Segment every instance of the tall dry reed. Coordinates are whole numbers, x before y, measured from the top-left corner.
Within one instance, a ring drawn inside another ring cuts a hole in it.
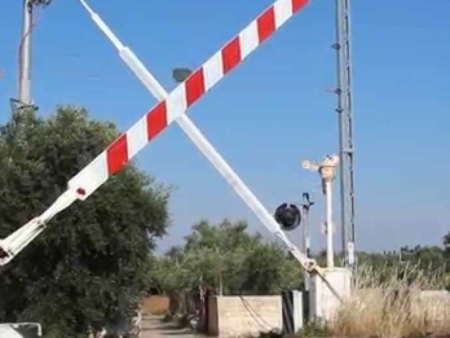
[[[355,277],[356,285],[355,291],[350,299],[345,301],[337,316],[336,321],[327,329],[337,336],[370,337],[422,337],[428,334],[441,334],[450,333],[450,295],[443,290],[446,283],[444,270],[421,269],[416,265],[408,265],[401,267],[386,267],[375,269],[370,266],[360,266]]]

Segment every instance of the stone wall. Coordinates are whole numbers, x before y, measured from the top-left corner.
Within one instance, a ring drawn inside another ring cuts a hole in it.
[[[219,336],[223,338],[231,337],[235,338],[240,337],[256,336],[262,332],[268,332],[272,330],[282,330],[282,301],[281,296],[213,296],[209,300],[208,333],[214,336]]]

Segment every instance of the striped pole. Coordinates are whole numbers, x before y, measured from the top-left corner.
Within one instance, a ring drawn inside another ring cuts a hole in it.
[[[103,152],[69,181],[69,189],[76,192],[79,199],[84,200],[106,181],[108,177],[118,172],[145,146],[154,139],[201,97],[247,57],[253,51],[265,41],[290,18],[307,4],[309,0],[278,0],[263,12],[237,35],[229,41],[205,63],[194,71],[185,81],[180,84],[162,101],[158,103],[145,114],[134,125],[121,135]]]
[[[194,124],[186,114],[182,114],[175,120],[185,133],[198,149],[202,153],[233,189],[254,214],[269,231],[280,237],[293,254],[300,262],[304,266],[310,266],[307,255],[303,255],[289,240],[284,233],[275,220],[273,216],[264,206],[243,181]],[[141,81],[146,88],[159,100],[163,100],[169,95],[156,79],[146,68],[143,64],[129,47],[123,44],[120,40],[97,13],[89,6],[85,0],[78,0],[89,14],[91,18],[98,27],[115,47],[120,57],[130,69]]]
[[[141,150],[179,117],[201,97],[239,64],[290,18],[307,4],[310,0],[277,0],[248,25],[237,35],[230,40],[217,52],[180,84],[162,101],[158,103],[146,113],[130,128],[113,142],[99,155],[68,182],[68,190],[59,197],[44,213],[27,223],[5,239],[0,240],[0,266],[8,263],[35,238],[44,230],[47,222],[56,215],[68,207],[77,199],[84,200],[99,188],[112,175],[118,172]],[[306,259],[288,239],[282,231],[275,231],[275,235],[281,238],[288,246],[293,255],[308,269],[318,268],[313,260]],[[109,30],[108,26],[103,29]]]

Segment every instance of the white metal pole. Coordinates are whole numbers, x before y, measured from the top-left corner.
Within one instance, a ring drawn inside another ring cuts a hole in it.
[[[309,207],[306,203],[310,202],[308,201],[304,201],[303,208],[302,207],[303,227],[302,246],[302,250],[304,254],[308,257],[310,257],[310,245],[309,224]],[[305,291],[309,291],[309,275],[305,270],[304,277],[304,283]]]
[[[336,155],[327,155],[323,161],[319,163],[316,163],[305,159],[302,163],[304,168],[313,171],[317,171],[321,177],[322,187],[322,191],[326,198],[325,208],[326,213],[325,228],[327,240],[327,267],[331,268],[334,267],[334,259],[333,236],[334,234],[332,214],[332,183],[335,178],[335,173],[336,167],[339,162],[339,157]]]
[[[33,4],[31,0],[23,0],[23,16],[22,35],[20,43],[19,52],[19,87],[18,98],[21,103],[27,105],[31,104],[31,96],[30,92],[31,80],[30,81],[31,73],[31,37],[33,8]]]
[[[309,217],[308,206],[303,206],[302,219],[303,217],[302,226],[303,226],[302,233],[302,251],[306,254],[304,255],[308,255],[309,247],[309,228],[308,230],[309,224],[308,225]]]
[[[326,207],[326,223],[327,245],[327,267],[331,268],[334,267],[334,260],[333,237],[333,228],[332,205],[332,181],[327,180],[325,183]]]

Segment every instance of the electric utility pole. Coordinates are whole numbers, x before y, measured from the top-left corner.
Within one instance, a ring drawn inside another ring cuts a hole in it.
[[[31,105],[31,42],[33,19],[33,0],[23,0],[22,34],[19,49],[19,70],[18,99],[20,104],[26,106]]]
[[[25,107],[32,107],[38,109],[33,104],[31,97],[31,54],[32,32],[34,27],[33,16],[34,6],[48,6],[51,2],[51,0],[23,0],[22,29],[21,37],[19,47],[19,68],[18,91],[18,95],[17,102],[18,108]]]
[[[351,48],[350,17],[349,0],[336,0],[336,43],[334,44],[337,54],[337,85],[336,92],[338,99],[338,105],[337,110],[339,122],[339,143],[341,199],[341,216],[342,238],[342,247],[344,255],[344,266],[353,268],[355,263],[355,221],[354,192],[353,163],[354,159],[353,128],[352,95],[352,71]]]

